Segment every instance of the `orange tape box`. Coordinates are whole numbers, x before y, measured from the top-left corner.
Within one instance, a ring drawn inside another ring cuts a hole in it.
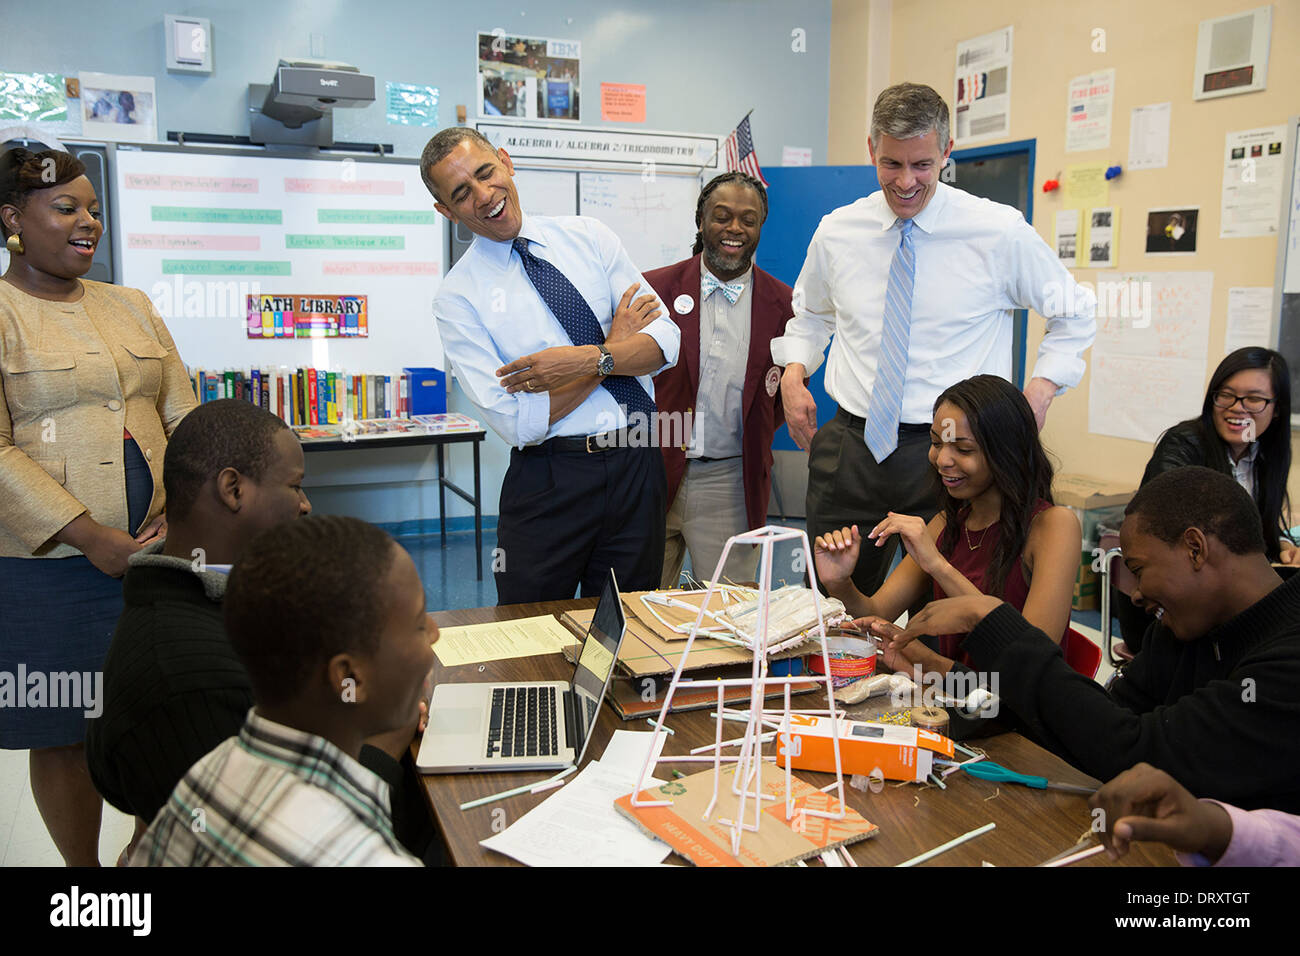
[[[933,770],[933,761],[936,756],[953,759],[954,743],[945,736],[915,727],[890,725],[839,718],[839,742],[842,771],[846,774],[870,775],[877,767],[886,779],[922,782]],[[832,731],[833,725],[830,717],[791,714],[790,740],[779,734],[777,764],[784,769],[787,752],[793,769],[835,773]]]

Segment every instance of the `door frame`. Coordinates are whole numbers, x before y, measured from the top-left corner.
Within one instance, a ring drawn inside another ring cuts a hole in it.
[[[1033,225],[1033,213],[1036,149],[1036,139],[1028,139],[985,146],[954,150],[951,154],[952,163],[1024,154],[1028,159],[1028,171],[1025,201],[1025,220]],[[1019,343],[1019,349],[1013,349],[1013,382],[1020,388],[1024,388],[1025,380],[1027,341],[1027,310],[1021,309],[1013,311],[1014,332],[1013,336]],[[960,188],[960,178],[956,184]]]

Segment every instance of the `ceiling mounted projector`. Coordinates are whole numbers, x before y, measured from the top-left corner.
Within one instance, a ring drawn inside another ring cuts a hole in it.
[[[311,60],[281,60],[271,85],[249,84],[250,140],[256,143],[290,144],[328,146],[333,142],[331,112],[337,108],[362,108],[375,101],[375,78],[348,64]]]

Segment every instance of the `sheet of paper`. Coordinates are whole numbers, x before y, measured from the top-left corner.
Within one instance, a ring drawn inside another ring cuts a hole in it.
[[[388,124],[414,126],[438,126],[438,114],[439,88],[425,85],[410,84],[386,81],[386,99],[387,103],[386,118]]]
[[[1074,164],[1067,166],[1061,180],[1064,207],[1068,209],[1085,209],[1097,206],[1105,206],[1109,204],[1109,184],[1104,177],[1106,162]]]
[[[1206,271],[1188,272],[1104,273],[1098,274],[1097,336],[1090,361],[1089,428],[1090,432],[1152,443],[1172,422],[1196,416],[1201,406],[1205,379],[1214,273]]]
[[[1283,147],[1286,125],[1279,125],[1226,134],[1221,204],[1220,238],[1230,238],[1277,235],[1285,173]]]
[[[1056,210],[1054,222],[1055,240],[1058,257],[1068,268],[1075,268],[1079,263],[1079,228],[1081,213],[1076,209]]]
[[[1227,321],[1224,347],[1225,354],[1244,347],[1268,347],[1273,296],[1273,287],[1234,287],[1228,289]]]
[[[644,123],[646,115],[646,86],[642,84],[616,83],[601,82],[601,119],[606,122],[631,122]]]
[[[812,149],[808,147],[801,147],[784,145],[782,156],[782,166],[812,166]]]
[[[580,773],[502,832],[482,841],[481,845],[530,866],[652,866],[661,863],[671,850],[666,844],[645,834],[638,826],[615,810],[613,800],[632,792],[633,785],[621,768],[611,769],[594,760]]]
[[[1086,265],[1090,268],[1114,268],[1117,260],[1118,224],[1119,211],[1117,207],[1096,207],[1088,211],[1088,224]]]
[[[68,118],[64,75],[49,73],[10,73],[0,72],[0,122],[7,126],[15,122],[22,123],[60,122]]]
[[[1128,170],[1162,168],[1167,167],[1169,154],[1171,102],[1135,107],[1131,112]]]
[[[614,660],[613,653],[598,640],[594,638],[585,642],[579,664],[602,681],[608,678]]]
[[[438,640],[433,646],[439,661],[445,666],[454,666],[561,652],[565,646],[577,643],[574,635],[551,615],[441,629]]]
[[[1104,70],[1075,77],[1069,83],[1067,105],[1066,152],[1072,152],[1105,149],[1110,147],[1115,78],[1115,68]]]
[[[1009,27],[957,44],[954,83],[955,122],[953,135],[958,145],[1007,135],[1010,130],[1010,113],[1011,69],[1013,49],[1013,27]]]
[[[669,735],[666,733],[657,736],[652,732],[644,732],[621,730],[615,730],[610,742],[601,756],[599,763],[612,775],[622,774],[628,785],[628,793],[634,788],[642,770],[647,754],[651,752],[651,743],[655,744],[652,755],[656,760],[660,755]]]

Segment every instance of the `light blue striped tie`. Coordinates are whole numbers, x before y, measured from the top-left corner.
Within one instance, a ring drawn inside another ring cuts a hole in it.
[[[901,220],[901,241],[891,263],[885,301],[881,351],[869,409],[865,420],[864,439],[877,463],[882,462],[897,448],[903,389],[910,336],[910,324],[915,274],[915,254],[912,238],[913,220]]]

